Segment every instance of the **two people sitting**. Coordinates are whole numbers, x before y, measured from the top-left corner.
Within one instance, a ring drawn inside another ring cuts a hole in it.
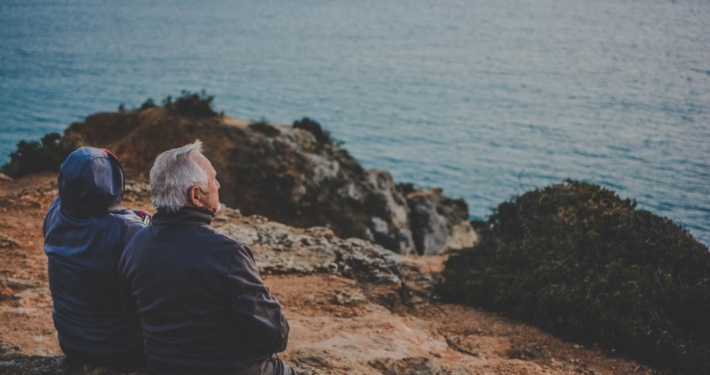
[[[216,172],[201,150],[202,142],[196,142],[158,155],[150,174],[152,202],[157,211],[149,226],[134,212],[120,208],[124,187],[123,171],[117,159],[107,151],[86,147],[75,150],[61,166],[58,179],[59,195],[51,205],[44,221],[45,251],[49,260],[49,283],[54,302],[53,317],[60,345],[71,363],[86,363],[111,367],[124,371],[139,371],[160,374],[218,374],[291,375],[297,373],[274,355],[286,349],[289,326],[276,299],[270,295],[257,270],[251,250],[244,244],[214,231],[209,225],[213,216],[220,208]]]

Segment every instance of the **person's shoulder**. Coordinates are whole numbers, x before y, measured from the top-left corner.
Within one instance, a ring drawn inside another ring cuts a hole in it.
[[[221,267],[226,267],[225,271],[235,267],[235,264],[253,263],[253,254],[251,250],[246,244],[231,237],[218,232],[214,228],[207,226],[203,226],[199,228],[200,233],[199,238],[200,245],[206,258],[217,259]]]
[[[110,213],[107,215],[110,219],[114,221],[123,223],[126,225],[139,223],[145,226],[142,221],[140,217],[133,212],[129,210],[124,209],[119,212]]]
[[[109,226],[115,229],[125,229],[127,234],[131,237],[142,228],[147,226],[142,222],[141,218],[131,211],[127,210],[122,210],[121,212],[115,213],[110,213],[105,216],[105,221],[110,224]]]
[[[219,232],[212,227],[204,226],[204,229],[214,241],[218,242],[226,246],[234,247],[235,249],[245,247],[248,246],[242,242],[235,239],[234,238]]]

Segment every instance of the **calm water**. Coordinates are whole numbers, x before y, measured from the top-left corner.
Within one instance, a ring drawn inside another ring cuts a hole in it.
[[[60,131],[91,113],[116,110],[119,103],[138,107],[148,96],[158,100],[184,89],[205,89],[216,96],[216,108],[234,116],[286,123],[307,115],[324,124],[367,167],[389,170],[398,181],[410,181],[422,187],[441,186],[449,196],[466,198],[473,217],[483,218],[500,202],[529,189],[571,177],[612,187],[623,197],[637,198],[640,206],[685,224],[698,239],[710,244],[710,4],[705,0],[548,0],[264,1],[52,1],[4,0],[0,2],[0,162],[6,162],[19,139],[36,139],[48,131]]]

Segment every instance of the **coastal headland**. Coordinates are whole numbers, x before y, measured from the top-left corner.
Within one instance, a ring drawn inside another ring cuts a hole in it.
[[[175,115],[162,108],[96,114],[67,128],[64,137],[80,144],[108,148],[121,159],[127,176],[124,207],[153,211],[146,177],[155,156],[163,150],[201,139],[205,145],[205,152],[217,169],[225,208],[213,220],[216,230],[250,244],[265,282],[279,300],[292,327],[290,343],[282,358],[304,374],[624,374],[628,373],[653,374],[657,371],[598,347],[568,343],[536,328],[479,309],[441,302],[433,292],[449,250],[472,246],[477,237],[470,225],[465,202],[446,197],[440,189],[418,189],[406,184],[395,184],[388,172],[365,170],[337,142],[319,137],[317,131],[221,116],[198,118]],[[0,374],[46,374],[67,373],[51,318],[52,302],[47,283],[47,261],[43,252],[42,221],[49,204],[57,196],[56,173],[46,172],[0,181]],[[82,374],[112,374],[110,370],[86,366]]]
[[[361,239],[341,239],[326,227],[294,228],[257,215],[247,216],[235,209],[225,208],[214,218],[213,227],[250,244],[265,282],[279,300],[292,327],[288,349],[280,357],[297,368],[300,374],[568,374],[655,374],[653,369],[596,347],[565,342],[537,328],[475,308],[443,303],[433,297],[431,286],[438,278],[447,255],[399,255]],[[57,193],[55,173],[45,172],[10,181],[0,181],[0,310],[0,374],[67,374],[51,318],[52,303],[47,280],[47,261],[42,248],[42,223],[45,212]],[[125,207],[152,210],[146,183],[128,180],[124,202]],[[80,374],[115,374],[109,370],[87,366]]]
[[[78,144],[110,149],[121,161],[129,178],[145,181],[156,155],[168,149],[181,146],[199,139],[204,143],[205,153],[216,168],[221,185],[220,198],[227,206],[239,208],[245,215],[258,214],[294,227],[327,226],[342,238],[355,237],[368,240],[400,254],[439,254],[446,250],[473,246],[477,236],[470,225],[468,207],[462,199],[452,199],[444,195],[441,189],[417,189],[410,184],[396,184],[389,172],[364,168],[314,121],[305,119],[291,126],[273,124],[261,121],[249,121],[218,114],[194,116],[180,114],[162,107],[155,107],[141,110],[94,114],[84,121],[71,124],[64,136]]]

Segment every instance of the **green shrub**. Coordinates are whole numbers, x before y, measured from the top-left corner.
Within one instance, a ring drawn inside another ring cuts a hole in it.
[[[10,162],[2,166],[2,172],[14,178],[16,178],[42,171],[58,171],[61,165],[68,155],[76,149],[75,143],[64,138],[59,133],[46,134],[40,141],[29,141],[22,140],[17,145],[17,150],[10,154]]]
[[[166,97],[163,101],[163,105],[165,109],[176,112],[181,115],[197,117],[211,117],[219,114],[213,110],[212,105],[214,96],[208,96],[204,89],[199,93],[192,93],[183,89],[180,97],[176,98],[174,103],[171,96]]]
[[[318,122],[314,121],[307,117],[305,117],[300,120],[295,121],[292,126],[298,129],[302,129],[308,131],[313,134],[318,142],[324,144],[333,144],[333,140],[330,135],[328,131],[324,130]]]
[[[445,300],[483,307],[536,325],[564,338],[586,343],[595,343],[653,365],[688,374],[705,373],[710,366],[710,254],[707,247],[693,239],[687,230],[666,219],[636,208],[635,201],[623,200],[611,191],[592,184],[568,180],[563,183],[529,192],[499,205],[486,222],[481,243],[450,256],[444,271],[445,281],[438,286],[438,291]]]
[[[397,183],[396,186],[397,190],[406,196],[407,195],[417,190],[415,186],[411,183]]]
[[[281,134],[279,130],[275,127],[263,121],[253,123],[249,124],[249,128],[255,131],[263,134],[268,137],[275,137]]]
[[[152,98],[148,98],[141,106],[139,109],[139,111],[157,107]]]

